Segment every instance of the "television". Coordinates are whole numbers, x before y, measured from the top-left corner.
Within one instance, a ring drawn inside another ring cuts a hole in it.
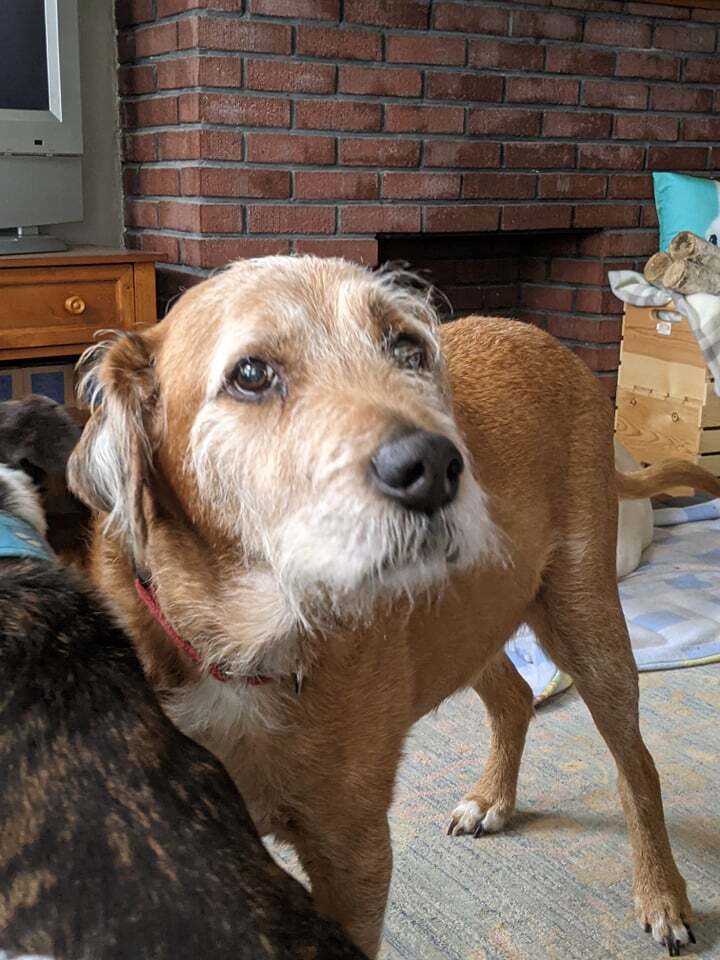
[[[40,225],[82,220],[82,139],[78,16],[77,0],[0,0],[0,255],[66,249],[65,244],[57,238],[39,233]]]

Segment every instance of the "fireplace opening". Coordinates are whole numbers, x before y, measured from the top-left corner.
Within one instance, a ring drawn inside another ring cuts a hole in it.
[[[403,263],[435,286],[441,293],[440,313],[443,321],[469,314],[504,316],[535,324],[557,337],[577,353],[605,383],[609,393],[613,394],[619,351],[622,304],[614,298],[607,285],[607,270],[619,266],[594,252],[601,230],[566,230],[562,231],[502,232],[464,235],[379,235],[379,263],[391,261]]]

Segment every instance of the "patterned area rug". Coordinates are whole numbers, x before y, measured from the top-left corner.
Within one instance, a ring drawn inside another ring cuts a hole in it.
[[[450,811],[479,774],[487,743],[482,704],[473,692],[462,694],[416,726],[399,773],[392,819],[395,866],[382,960],[597,960],[663,957],[663,953],[640,929],[632,916],[629,846],[616,792],[613,762],[573,688],[541,708],[530,730],[520,781],[518,813],[504,834],[477,839],[445,837]],[[691,955],[720,959],[720,664],[683,670],[641,674],[643,732],[663,781],[667,822],[679,866],[686,878],[697,915],[694,927],[698,942]],[[286,852],[281,861],[298,875]]]

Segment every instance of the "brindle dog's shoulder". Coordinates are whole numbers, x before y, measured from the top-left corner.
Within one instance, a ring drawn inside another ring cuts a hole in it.
[[[362,956],[330,923],[318,918],[304,889],[274,863],[261,844],[235,787],[218,761],[175,729],[158,708],[130,644],[97,599],[76,577],[52,562],[26,560],[0,561],[0,950],[48,955],[56,960],[91,956],[95,960],[198,960],[283,958],[358,959]]]

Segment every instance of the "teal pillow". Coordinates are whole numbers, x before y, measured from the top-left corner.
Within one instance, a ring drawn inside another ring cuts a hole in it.
[[[705,179],[667,172],[653,172],[654,192],[660,231],[660,250],[667,251],[669,243],[678,232],[688,230],[720,246],[720,181]]]

